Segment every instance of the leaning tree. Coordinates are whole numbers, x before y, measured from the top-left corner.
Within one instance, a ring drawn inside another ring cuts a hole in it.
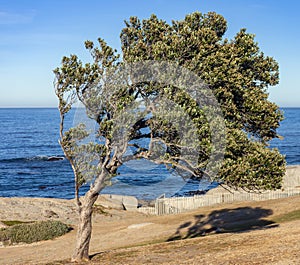
[[[60,121],[60,143],[66,157],[70,162],[75,176],[75,193],[80,217],[76,248],[72,260],[77,261],[90,258],[88,254],[92,227],[92,208],[100,192],[118,172],[118,168],[129,160],[146,159],[165,166],[185,178],[199,178],[207,177],[231,186],[250,190],[273,189],[279,188],[285,171],[285,159],[277,150],[268,148],[268,142],[278,136],[276,130],[283,117],[278,107],[268,100],[267,88],[278,83],[278,65],[274,59],[263,54],[254,40],[254,35],[248,33],[243,28],[231,41],[223,38],[227,27],[225,19],[216,13],[202,14],[197,12],[186,16],[183,21],[173,21],[169,24],[153,15],[148,19],[142,21],[132,16],[121,33],[122,57],[103,40],[98,38],[98,46],[89,40],[85,44],[86,49],[90,52],[92,61],[85,64],[75,55],[63,58],[61,66],[54,70],[56,94],[59,100]],[[79,122],[71,127],[66,126],[65,118],[79,101],[88,120],[93,122],[91,127],[85,122]],[[83,197],[79,197],[79,191],[83,184],[89,182],[90,188]]]

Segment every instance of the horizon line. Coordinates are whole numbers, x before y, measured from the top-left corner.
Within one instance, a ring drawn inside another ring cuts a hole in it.
[[[59,107],[57,106],[0,106],[0,109],[27,109],[25,108],[32,109],[56,109]],[[279,106],[279,108],[300,108],[300,104],[299,106]],[[75,106],[74,108],[76,108]]]

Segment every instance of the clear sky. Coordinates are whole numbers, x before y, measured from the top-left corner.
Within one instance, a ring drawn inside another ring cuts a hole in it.
[[[263,0],[201,0],[138,0],[112,0],[108,1],[78,0],[0,0],[0,107],[57,107],[57,102],[54,92],[53,84],[54,76],[52,70],[60,64],[62,56],[76,53],[82,59],[88,58],[87,52],[84,48],[84,41],[88,39],[94,41],[99,37],[104,38],[110,45],[119,50],[120,46],[119,34],[124,25],[123,21],[131,16],[137,16],[141,18],[147,18],[154,13],[160,18],[169,22],[173,19],[183,19],[186,14],[198,11],[205,13],[209,11],[214,11],[223,15],[228,23],[228,30],[225,37],[232,38],[240,28],[247,28],[248,32],[256,34],[256,40],[264,53],[275,58],[280,64],[280,84],[269,89],[271,100],[275,102],[281,107],[300,107],[299,79],[300,43],[300,1],[294,0]]]

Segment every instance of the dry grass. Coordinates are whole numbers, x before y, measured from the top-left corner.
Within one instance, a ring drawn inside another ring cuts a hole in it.
[[[169,239],[164,238],[135,246],[106,251],[92,255],[90,263],[82,263],[79,265],[90,264],[173,264],[292,264],[297,264],[300,259],[300,209],[292,210],[295,208],[300,208],[300,204],[292,206],[288,204],[289,199],[291,203],[300,202],[294,198],[282,200],[283,204],[278,207],[290,206],[280,210],[276,205],[276,201],[270,201],[269,210],[262,207],[253,207],[255,203],[251,203],[252,207],[239,205],[238,207],[226,208],[214,210],[205,215],[194,215],[193,221],[184,222],[180,225],[175,233]],[[210,228],[220,222],[223,224],[223,230],[218,233]],[[59,262],[47,263],[48,265],[71,264],[68,259]],[[209,231],[204,234],[203,231]]]
[[[299,264],[300,256],[300,196],[283,199],[257,202],[242,202],[211,207],[201,208],[195,211],[177,215],[161,216],[148,216],[122,211],[107,215],[100,212],[94,216],[95,221],[91,246],[91,261],[83,264],[165,264],[270,264]],[[54,265],[71,264],[69,258],[72,252],[75,235],[74,231],[52,242],[48,241],[32,247],[8,248],[0,248],[0,264],[43,264]],[[134,229],[127,229],[131,224],[153,223],[150,225]]]

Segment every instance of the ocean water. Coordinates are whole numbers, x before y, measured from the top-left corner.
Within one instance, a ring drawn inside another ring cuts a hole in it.
[[[278,134],[282,136],[284,140],[274,139],[270,142],[270,147],[274,147],[278,148],[281,153],[284,154],[288,165],[293,165],[300,164],[300,108],[282,108],[285,119],[281,123],[281,125],[278,130]]]
[[[72,171],[67,159],[53,161],[52,157],[63,158],[63,153],[58,143],[59,135],[59,114],[57,109],[0,109],[0,137],[1,141],[0,148],[0,196],[9,197],[15,196],[69,198],[74,198],[74,181]],[[183,181],[180,177],[170,173],[162,166],[158,166],[146,161],[134,161],[120,168],[119,175],[113,179],[113,185],[104,189],[101,193],[110,193],[132,195],[142,199],[154,199],[163,194],[170,196],[175,194],[179,196],[198,189],[208,189],[216,185],[204,181],[200,184],[196,181]],[[300,164],[300,108],[284,108],[285,118],[278,132],[285,138],[281,141],[276,139],[271,142],[271,147],[276,147],[285,155],[288,164]],[[80,190],[82,194],[88,189],[87,185]],[[67,122],[70,126],[73,121],[71,116]]]

